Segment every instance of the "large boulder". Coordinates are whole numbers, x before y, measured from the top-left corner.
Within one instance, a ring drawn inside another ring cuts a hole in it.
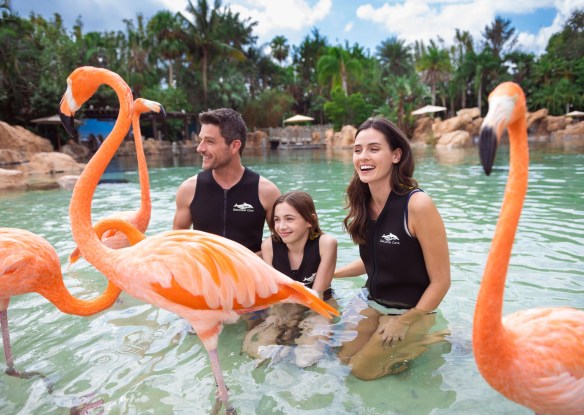
[[[247,134],[246,144],[246,148],[253,149],[259,149],[265,146],[265,142],[267,141],[267,135],[264,131],[258,130]]]
[[[528,112],[527,115],[527,128],[528,130],[532,129],[533,124],[543,119],[548,116],[548,110],[544,108],[532,113]]]
[[[49,140],[43,138],[20,126],[12,126],[4,122],[0,121],[0,149],[10,149],[29,153],[42,152],[50,152],[54,150]]]
[[[341,132],[341,140],[340,145],[344,148],[353,146],[355,141],[355,138],[357,130],[354,126],[350,125],[347,125],[342,127]]]
[[[570,124],[563,130],[556,131],[552,133],[551,138],[551,144],[555,146],[560,146],[566,149],[573,150],[577,150],[584,149],[584,121],[574,124]]]
[[[61,147],[60,152],[61,152],[70,156],[78,162],[85,162],[89,157],[91,152],[87,146],[77,143],[70,139],[65,145]]]
[[[466,112],[462,112],[461,115],[453,117],[443,121],[438,121],[433,124],[433,130],[434,136],[438,139],[443,134],[450,133],[455,131],[462,130],[468,131],[467,129],[469,124],[473,125],[473,119],[470,113]]]
[[[40,152],[32,155],[29,162],[17,166],[17,169],[24,173],[29,175],[34,174],[41,174],[48,175],[61,173],[78,174],[82,172],[84,165],[78,163],[70,156],[66,154],[55,152]]]
[[[429,117],[421,117],[415,121],[414,127],[414,131],[411,140],[413,144],[429,144],[433,142],[434,138],[432,127],[434,121]]]
[[[0,149],[0,166],[5,166],[16,165],[27,162],[29,157],[27,153],[21,151],[9,149]]]
[[[15,189],[22,188],[26,186],[24,174],[20,171],[16,170],[9,170],[0,168],[0,190],[11,189]]]
[[[461,148],[470,146],[472,143],[470,135],[468,131],[462,130],[456,131],[442,134],[440,138],[436,144],[436,147],[447,148]]]

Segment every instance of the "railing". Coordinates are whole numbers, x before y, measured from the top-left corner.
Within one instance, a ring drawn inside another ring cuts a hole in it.
[[[267,131],[269,142],[278,142],[282,144],[290,145],[325,144],[325,133],[327,129],[332,128],[332,124],[327,124],[325,125],[301,126],[291,126],[275,128],[268,128]],[[319,133],[318,138],[313,139],[314,133]]]

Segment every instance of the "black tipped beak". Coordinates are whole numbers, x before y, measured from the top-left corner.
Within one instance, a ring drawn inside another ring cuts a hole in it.
[[[485,172],[487,176],[491,173],[496,153],[498,141],[495,131],[490,127],[487,126],[481,129],[479,140],[479,153],[481,162]]]
[[[158,114],[159,117],[165,119],[166,119],[167,115],[165,110],[163,106],[161,104],[160,106],[160,110]]]
[[[74,123],[75,119],[74,120],[74,116],[68,116],[64,114],[61,112],[59,112],[59,116],[61,120],[61,122],[63,126],[69,135],[69,136],[74,137],[76,134]]]

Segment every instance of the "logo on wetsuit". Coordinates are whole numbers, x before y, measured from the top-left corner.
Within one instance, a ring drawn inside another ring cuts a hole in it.
[[[243,202],[245,203],[238,204],[234,204],[233,209],[234,212],[254,212],[254,207],[250,204]]]
[[[382,235],[380,241],[381,243],[392,244],[400,244],[399,239],[397,236],[391,233],[387,234],[389,235]]]
[[[313,283],[315,279],[316,275],[316,273],[314,273],[308,277],[305,277],[302,282],[305,284]]]

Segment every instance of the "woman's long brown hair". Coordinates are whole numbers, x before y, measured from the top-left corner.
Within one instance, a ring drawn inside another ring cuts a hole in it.
[[[398,163],[393,164],[389,178],[391,191],[400,194],[404,194],[418,187],[418,183],[413,178],[414,162],[409,140],[401,130],[390,121],[384,118],[370,118],[360,125],[356,134],[356,138],[362,131],[372,128],[382,133],[392,150],[401,149],[401,157]],[[368,213],[368,206],[371,196],[369,186],[360,180],[356,170],[346,191],[346,207],[349,211],[343,222],[344,227],[356,244],[366,244],[366,229]]]

